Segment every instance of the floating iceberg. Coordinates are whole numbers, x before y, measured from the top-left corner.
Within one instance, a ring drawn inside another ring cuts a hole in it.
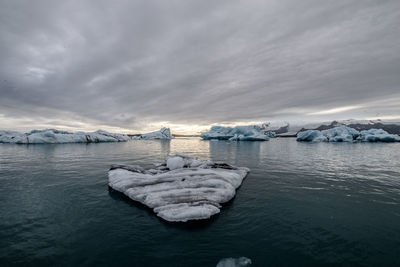
[[[233,137],[234,136],[233,129],[234,128],[228,127],[216,126],[212,126],[209,132],[207,133],[202,134],[201,137],[202,138],[205,140],[227,140]]]
[[[118,142],[127,141],[131,139],[127,135],[111,133],[101,130],[94,132],[89,133],[81,132],[72,133],[53,129],[48,129],[44,130],[34,130],[28,133],[22,133],[14,131],[0,131],[0,143],[32,144],[59,143],[86,143],[109,142]]]
[[[390,134],[385,131],[381,129],[375,129],[365,130],[360,132],[352,128],[345,126],[341,126],[321,131],[317,130],[310,130],[299,132],[297,135],[297,141],[318,142],[354,142],[358,141],[367,142],[395,142],[400,141],[400,137],[396,135]]]
[[[241,257],[239,258],[225,258],[219,261],[216,267],[243,267],[251,265],[252,263],[251,259],[245,257]]]
[[[27,138],[26,134],[15,131],[0,131],[0,143],[27,143]]]
[[[328,142],[351,142],[355,140],[359,137],[360,133],[356,130],[352,128],[345,126],[341,126],[321,131],[322,135],[326,137]]]
[[[356,140],[361,135],[358,131],[352,128],[345,126],[341,126],[321,131],[317,130],[309,130],[297,133],[297,141],[320,142],[352,142]]]
[[[297,135],[297,141],[316,142],[327,141],[327,137],[323,136],[320,130],[307,130],[305,131],[299,132]]]
[[[134,136],[130,139],[134,140],[138,140],[143,139],[147,140],[156,139],[172,139],[173,137],[171,134],[170,129],[168,128],[162,128],[158,131],[157,131],[140,135],[141,136]]]
[[[369,130],[364,130],[360,132],[360,136],[359,139],[363,142],[399,142],[400,140],[400,136],[394,134],[390,134],[384,130],[380,129],[371,129]]]
[[[109,180],[109,186],[117,191],[121,192],[133,200],[137,201],[151,208],[160,217],[165,220],[173,222],[185,222],[191,220],[207,219],[220,212],[221,204],[230,201],[235,195],[236,189],[239,187],[249,171],[249,169],[244,167],[236,167],[223,163],[214,163],[210,161],[200,161],[194,158],[181,154],[177,154],[176,156],[170,157],[163,162],[159,164],[154,169],[144,170],[141,166],[121,165],[112,165],[108,174]]]
[[[275,137],[275,133],[262,131],[260,127],[256,125],[250,126],[237,126],[233,128],[231,127],[215,126],[211,127],[210,131],[201,135],[204,140],[219,140],[242,141],[268,141],[270,137]]]

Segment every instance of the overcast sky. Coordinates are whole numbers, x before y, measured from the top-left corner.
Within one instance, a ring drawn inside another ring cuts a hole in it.
[[[325,1],[290,0],[236,1],[163,1],[100,0],[83,1],[0,0],[0,129],[56,128],[90,130],[100,128],[122,131],[138,131],[153,130],[162,125],[181,130],[194,130],[202,126],[219,123],[238,123],[272,121],[308,121],[355,118],[360,119],[368,118],[400,119],[400,1],[337,0]]]

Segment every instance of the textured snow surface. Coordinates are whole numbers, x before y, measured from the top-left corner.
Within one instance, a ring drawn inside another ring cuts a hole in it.
[[[243,267],[251,265],[252,263],[251,259],[245,257],[241,257],[239,258],[225,258],[219,261],[216,267]]]
[[[28,133],[22,133],[14,131],[0,131],[0,143],[32,144],[57,143],[85,143],[108,142],[118,142],[131,140],[129,136],[121,134],[117,134],[111,133],[101,130],[94,132],[87,133],[83,132],[70,133],[70,132],[56,130],[54,129],[48,129],[44,130],[34,130]]]
[[[377,126],[372,128],[380,128],[384,125],[400,125],[400,121],[388,120],[358,120],[351,119],[347,120],[343,120],[319,122],[308,123],[304,122],[296,122],[290,123],[281,121],[269,122],[263,124],[262,126],[263,130],[275,132],[281,136],[285,133],[285,134],[290,135],[296,135],[300,131],[304,131],[308,129],[316,129],[322,126],[322,128],[332,126],[331,128],[340,126],[344,125],[349,127],[356,128],[355,124],[362,127],[363,126]]]
[[[364,142],[399,142],[400,140],[400,136],[392,134],[389,134],[385,131],[381,129],[371,129],[369,130],[364,130],[360,132],[360,136],[359,139]]]
[[[174,156],[176,157],[171,157],[167,159],[166,164],[167,168],[170,170],[172,170],[182,168],[184,167],[185,163],[183,158],[178,156]]]
[[[326,137],[327,138],[329,142],[351,142],[355,140],[359,137],[360,133],[356,130],[352,128],[345,126],[340,126],[330,129],[321,131],[322,135]]]
[[[400,137],[397,135],[390,134],[385,131],[381,129],[375,129],[365,130],[360,132],[352,128],[345,126],[340,126],[330,129],[321,131],[317,130],[310,130],[299,132],[297,135],[297,141],[318,142],[354,142],[358,141],[365,142],[395,142],[400,141]]]
[[[171,134],[170,129],[168,128],[162,128],[158,131],[157,131],[140,135],[141,136],[135,136],[131,138],[134,140],[138,140],[143,139],[147,140],[156,139],[172,139],[173,137]]]
[[[153,169],[145,170],[139,166],[131,165],[112,165],[108,174],[110,187],[124,194],[133,200],[137,201],[151,208],[157,215],[165,220],[173,222],[185,222],[191,220],[207,219],[220,212],[221,204],[229,201],[235,196],[236,190],[239,187],[249,171],[249,169],[244,167],[236,167],[223,163],[214,163],[210,161],[200,161],[194,158],[182,154],[178,154],[168,158]]]
[[[210,131],[201,135],[204,140],[220,140],[241,141],[268,141],[270,137],[275,137],[275,133],[271,132],[266,132],[262,130],[259,126],[255,125],[249,126],[237,126],[233,128],[231,127],[215,126],[211,127]]]

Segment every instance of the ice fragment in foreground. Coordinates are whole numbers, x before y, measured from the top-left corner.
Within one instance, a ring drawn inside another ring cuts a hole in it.
[[[108,174],[110,187],[124,194],[133,200],[137,201],[151,208],[157,215],[165,220],[173,222],[185,222],[191,220],[207,219],[220,212],[221,204],[229,201],[235,196],[236,190],[239,187],[249,171],[249,169],[244,167],[237,167],[222,163],[214,163],[210,161],[200,161],[194,158],[181,154],[177,154],[176,156],[170,157],[153,169],[145,170],[138,166],[113,165]]]
[[[243,267],[251,265],[252,263],[251,259],[245,257],[241,257],[239,258],[226,258],[219,261],[216,267]]]

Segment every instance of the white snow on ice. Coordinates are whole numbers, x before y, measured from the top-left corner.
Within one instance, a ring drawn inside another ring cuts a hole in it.
[[[385,131],[381,129],[371,129],[369,130],[364,130],[360,132],[360,136],[359,139],[364,142],[399,142],[400,140],[400,136],[392,134],[389,134]]]
[[[360,132],[352,128],[345,126],[341,126],[321,131],[317,130],[308,130],[297,133],[297,141],[316,142],[355,142],[359,141],[364,142],[396,142],[400,141],[400,136],[388,133],[381,129],[376,129],[364,130]]]
[[[129,136],[123,134],[119,134],[111,133],[101,130],[94,132],[87,133],[85,132],[77,132],[73,133],[52,129],[47,129],[45,130],[33,130],[28,133],[22,133],[14,131],[0,131],[0,143],[30,144],[60,143],[86,143],[109,142],[119,142],[131,140]]]
[[[138,136],[131,137],[127,135],[123,134],[111,133],[103,130],[99,130],[95,132],[76,132],[74,133],[52,129],[40,130],[33,130],[28,133],[23,133],[15,131],[5,131],[0,130],[0,143],[30,144],[61,143],[87,143],[110,142],[122,142],[132,140],[138,140],[145,139],[143,140],[158,139],[169,139],[173,138],[169,128],[163,128],[159,131],[145,134]]]
[[[201,135],[204,140],[220,140],[241,141],[268,141],[270,137],[274,137],[276,136],[274,132],[264,131],[259,126],[255,125],[249,126],[237,126],[233,128],[231,127],[215,126],[211,127],[210,131]]]
[[[210,161],[200,161],[194,158],[182,154],[178,154],[168,158],[153,169],[145,170],[139,166],[113,165],[108,174],[110,187],[118,191],[123,193],[130,198],[152,208],[157,215],[165,220],[173,222],[185,222],[191,220],[207,219],[220,212],[221,204],[229,201],[235,196],[236,190],[239,187],[249,171],[249,169],[244,167],[236,167],[223,163],[214,163]]]
[[[132,137],[132,140],[138,140],[143,139],[147,140],[158,139],[172,139],[173,137],[171,133],[169,128],[162,128],[158,131],[157,131],[140,135],[141,136],[136,136]]]

